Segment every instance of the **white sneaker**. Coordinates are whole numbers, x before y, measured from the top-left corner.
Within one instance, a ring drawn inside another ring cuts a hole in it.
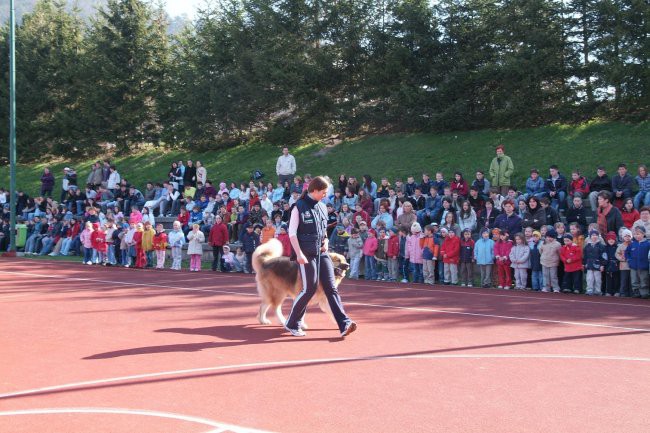
[[[89,261],[85,263],[88,265],[92,265],[92,261]]]
[[[407,279],[403,279],[402,278],[401,283],[408,283],[408,280]]]
[[[466,284],[462,283],[461,286],[462,287],[466,287]]]
[[[473,285],[472,284],[468,284],[467,287],[473,287]]]
[[[541,292],[548,293],[550,292],[550,289],[546,288],[543,288],[541,291]]]
[[[355,322],[351,321],[347,323],[344,329],[341,333],[341,337],[346,337],[357,329],[357,325]]]
[[[306,336],[306,334],[301,328],[295,329],[288,328],[285,324],[284,327],[292,336],[298,337],[302,337]]]

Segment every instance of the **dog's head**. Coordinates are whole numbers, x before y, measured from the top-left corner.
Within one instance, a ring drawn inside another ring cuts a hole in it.
[[[342,279],[345,275],[350,266],[344,256],[336,253],[330,252],[329,254],[331,258],[332,262],[334,266],[334,272],[337,279]]]

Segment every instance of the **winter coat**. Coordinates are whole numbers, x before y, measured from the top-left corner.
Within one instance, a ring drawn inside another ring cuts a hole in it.
[[[54,188],[55,179],[52,173],[47,173],[49,174],[43,174],[41,177],[41,186],[42,190],[46,191],[50,191]]]
[[[104,231],[98,229],[93,231],[91,235],[91,242],[92,248],[99,252],[104,253],[107,251],[106,236]]]
[[[630,196],[632,193],[633,184],[634,180],[630,175],[626,173],[623,177],[617,174],[612,179],[612,189],[614,193],[621,191],[627,196]]]
[[[209,233],[208,239],[208,243],[212,246],[223,246],[229,242],[229,237],[227,225],[223,223],[213,225]]]
[[[542,226],[546,224],[546,213],[544,209],[539,205],[537,208],[533,210],[529,209],[525,212],[521,224],[522,228],[530,227],[535,230],[539,230]]]
[[[464,217],[462,211],[458,211],[457,215],[458,224],[462,233],[466,229],[470,229],[473,233],[477,227],[477,217],[474,209],[471,209],[470,216]]]
[[[348,252],[350,259],[356,258],[360,258],[362,255],[362,251],[364,244],[363,240],[359,237],[355,238],[351,236],[348,240]]]
[[[636,209],[632,209],[631,213],[626,211],[621,211],[621,216],[623,224],[626,228],[631,229],[636,221],[640,219],[640,215],[638,211]]]
[[[443,263],[450,264],[458,264],[460,259],[460,238],[457,236],[447,236],[444,240],[442,244],[440,249],[440,253],[442,257]]]
[[[530,260],[530,267],[531,271],[542,271],[541,259],[541,255],[540,248],[542,244],[542,240],[529,244],[530,254],[529,258]]]
[[[522,231],[521,218],[514,212],[509,216],[504,212],[497,217],[495,221],[495,227],[503,231],[506,230],[511,236]]]
[[[495,257],[497,264],[510,265],[510,252],[513,246],[512,242],[508,240],[504,241],[499,240],[495,243],[494,252]],[[496,256],[502,257],[496,260]]]
[[[376,237],[371,237],[369,236],[365,241],[363,245],[363,255],[366,256],[374,256],[376,251],[377,251],[378,245],[378,241]]]
[[[649,260],[650,242],[644,239],[641,243],[634,239],[625,251],[625,256],[628,262],[630,268],[634,270],[649,270]]]
[[[545,183],[542,178],[538,176],[536,180],[531,179],[533,178],[528,178],[525,185],[526,193],[530,195],[538,194],[545,192]]]
[[[471,263],[474,258],[474,254],[475,242],[471,238],[468,242],[464,238],[460,242],[460,263]]]
[[[521,245],[514,245],[511,250],[509,256],[511,263],[511,267],[515,269],[526,269],[530,268],[530,248],[526,243]]]
[[[282,233],[278,234],[277,238],[281,243],[283,247],[283,251],[282,255],[286,257],[290,257],[292,254],[292,247],[290,241],[289,235],[286,233]]]
[[[581,228],[583,232],[586,232],[587,224],[586,215],[587,209],[583,206],[579,208],[571,207],[566,211],[566,220],[567,224],[574,222],[578,223]]]
[[[145,252],[154,250],[153,249],[153,240],[156,233],[154,229],[145,230],[143,231],[142,238],[142,248]]]
[[[587,270],[600,270],[600,267],[605,265],[605,247],[602,243],[598,242],[594,243],[589,242],[584,246],[583,253],[583,265],[585,265]]]
[[[395,235],[394,235],[389,238],[387,245],[387,256],[390,258],[395,258],[399,256],[399,251],[400,247],[399,242],[400,241],[399,236]]]
[[[202,255],[203,251],[202,245],[205,240],[204,234],[199,230],[197,231],[190,231],[187,236],[188,240],[188,245],[187,254],[190,255],[196,255],[194,254]]]
[[[495,157],[492,161],[489,168],[489,173],[491,180],[491,184],[496,187],[503,186],[510,186],[510,179],[514,171],[514,166],[512,161],[509,156],[505,155],[501,157]]]
[[[558,178],[554,179],[551,177],[546,178],[545,187],[548,192],[558,192],[562,191],[567,192],[567,180],[562,174],[558,173]]]
[[[385,238],[377,239],[378,246],[374,256],[377,260],[381,260],[384,261],[387,259],[386,252],[386,246],[388,239],[384,237]]]
[[[619,270],[622,271],[629,271],[630,269],[625,253],[629,245],[623,242],[619,244],[616,250],[616,259],[618,260],[619,264]]]
[[[494,248],[495,242],[491,239],[486,239],[482,237],[475,243],[474,250],[474,257],[478,265],[489,265],[494,263]]]
[[[596,176],[590,183],[589,186],[590,191],[595,192],[599,192],[604,190],[608,191],[612,191],[612,184],[611,179],[607,176],[609,175],[605,175],[601,177]]]
[[[605,272],[617,272],[619,269],[619,263],[616,257],[617,245],[609,245],[609,244],[605,246],[604,256],[605,264]]]
[[[405,254],[406,259],[410,260],[411,263],[419,264],[423,263],[422,253],[422,249],[420,248],[419,235],[410,235],[406,237]]]
[[[242,234],[240,238],[244,252],[248,254],[254,252],[256,248],[260,245],[260,238],[255,232],[249,233],[246,229]]]
[[[153,239],[153,249],[157,251],[163,251],[166,249],[167,245],[167,234],[163,231],[164,232],[156,233]]]
[[[564,264],[564,268],[565,272],[574,272],[582,270],[582,250],[574,243],[568,245],[563,245],[560,251],[560,258]]]
[[[496,219],[501,213],[495,208],[493,208],[488,217],[486,209],[483,209],[479,214],[477,225],[481,228],[487,228],[491,229],[495,227],[495,223]]]
[[[569,187],[569,194],[574,195],[577,193],[581,193],[583,198],[589,194],[589,185],[585,177],[581,176],[576,180],[572,180]]]
[[[81,233],[80,237],[80,241],[84,248],[92,248],[92,243],[91,238],[93,231],[86,229],[84,229]]]

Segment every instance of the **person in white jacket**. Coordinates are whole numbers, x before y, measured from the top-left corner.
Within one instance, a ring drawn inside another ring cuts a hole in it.
[[[171,268],[173,270],[181,270],[182,248],[185,244],[185,236],[181,228],[181,223],[178,221],[174,221],[173,225],[173,229],[168,235],[168,243],[171,248],[173,262]]]
[[[290,185],[293,181],[296,170],[296,163],[295,159],[293,155],[289,154],[289,149],[285,146],[282,150],[282,155],[278,159],[276,165],[276,172],[279,178],[280,184],[284,185],[284,181],[285,182],[289,181]]]
[[[205,241],[205,237],[203,233],[200,229],[200,225],[195,222],[192,226],[192,231],[189,232],[187,236],[188,241],[188,248],[187,252],[190,257],[190,272],[199,272],[201,267],[201,259],[203,251],[203,244]]]
[[[111,192],[115,193],[116,190],[119,189],[119,185],[121,181],[121,177],[118,171],[117,170],[115,165],[111,165],[109,169],[110,174],[109,175],[107,182],[107,187]]]

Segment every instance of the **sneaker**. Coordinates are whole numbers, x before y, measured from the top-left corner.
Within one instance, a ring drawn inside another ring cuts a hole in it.
[[[402,278],[401,283],[408,283],[408,280],[407,279],[403,279]]]
[[[621,297],[621,294],[620,293],[616,293],[612,296],[617,297]]]
[[[462,287],[466,287],[466,284],[463,283],[459,285]]]
[[[295,329],[288,328],[285,324],[284,328],[293,336],[298,337],[302,337],[306,336],[306,334],[301,328]]]
[[[348,321],[344,329],[341,333],[341,337],[346,337],[357,329],[357,325],[355,322],[351,321],[349,323]]]
[[[546,288],[544,288],[540,291],[544,293],[549,293],[550,291],[550,289]]]
[[[610,297],[613,296],[609,293],[606,293],[605,295],[606,297]]]
[[[502,289],[505,287],[498,285],[500,286],[497,286],[498,289]]]
[[[553,293],[560,293],[560,289],[553,289]]]
[[[472,284],[468,284],[467,287],[473,287],[473,285]]]
[[[588,296],[591,296],[595,293],[592,290],[588,289],[585,294]],[[575,291],[574,292],[575,294]]]
[[[85,263],[88,265],[92,265],[93,264],[92,261],[89,261]]]
[[[594,291],[594,295],[597,296],[601,296],[603,295],[601,291]]]
[[[573,290],[573,294],[580,294],[580,291],[578,290]]]
[[[563,289],[562,292],[563,293],[571,293],[571,290],[567,289]]]

